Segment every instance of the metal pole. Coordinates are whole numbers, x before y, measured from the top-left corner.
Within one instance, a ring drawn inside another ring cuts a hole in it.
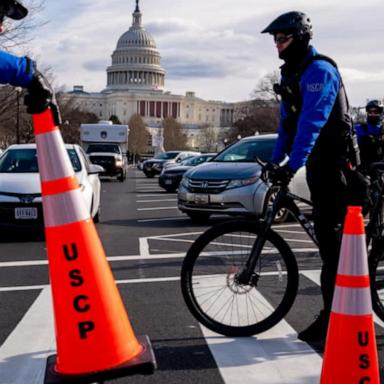
[[[22,90],[20,87],[16,87],[16,100],[17,104],[16,119],[16,143],[19,144],[20,144],[20,94]]]

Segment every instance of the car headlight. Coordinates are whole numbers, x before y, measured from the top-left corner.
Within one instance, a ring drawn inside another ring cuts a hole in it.
[[[189,178],[185,176],[184,175],[180,183],[183,187],[188,188],[189,186]]]
[[[227,186],[226,188],[229,189],[235,188],[242,187],[256,183],[259,178],[260,177],[255,176],[245,179],[241,179],[231,180]]]
[[[116,159],[115,162],[115,166],[118,167],[122,167],[123,165],[123,161],[118,159]]]
[[[154,163],[152,167],[153,168],[158,170],[162,169],[162,164],[158,163]]]

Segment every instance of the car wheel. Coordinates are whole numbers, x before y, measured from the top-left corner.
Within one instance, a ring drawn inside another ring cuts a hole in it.
[[[176,192],[176,188],[171,188],[167,187],[169,188],[163,188],[167,191],[165,192],[171,193],[175,193]]]
[[[99,223],[100,221],[101,212],[100,211],[100,206],[99,208],[95,215],[93,219],[94,223]]]
[[[271,187],[267,194],[265,204],[264,210],[266,210],[268,206],[272,205],[276,196],[277,190],[276,188],[272,187]],[[288,210],[284,208],[284,209],[279,210],[276,215],[274,222],[277,223],[282,223],[286,221],[289,214]]]
[[[187,214],[192,221],[198,223],[204,222],[205,221],[209,219],[210,215],[210,213],[202,212],[187,212]]]
[[[96,213],[93,217],[93,219],[94,223],[98,223],[100,222],[101,210],[100,205]],[[92,200],[90,212],[92,218],[93,206],[93,202],[94,204],[93,200]]]
[[[149,172],[144,172],[147,178],[153,178],[154,176],[154,174]]]
[[[126,177],[124,173],[123,171],[118,177],[118,179],[117,177],[118,181],[123,182],[125,182],[123,181],[127,178]]]

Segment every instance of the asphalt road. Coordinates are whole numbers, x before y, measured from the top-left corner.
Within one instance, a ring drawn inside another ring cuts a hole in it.
[[[315,247],[295,223],[289,222],[276,228],[297,251],[297,256],[301,272],[299,293],[294,305],[284,321],[271,330],[256,337],[240,338],[228,338],[215,334],[200,326],[188,311],[181,295],[179,285],[180,266],[184,255],[197,235],[222,218],[214,217],[203,226],[194,224],[176,208],[176,195],[166,193],[157,186],[157,179],[148,179],[139,171],[130,168],[127,180],[123,183],[112,181],[102,181],[102,210],[101,221],[97,228],[130,320],[136,335],[148,335],[152,343],[158,367],[153,375],[145,376],[138,375],[109,381],[116,384],[135,383],[194,383],[258,383],[262,384],[279,383],[319,383],[322,355],[317,348],[297,340],[296,333],[311,323],[321,307],[320,291],[318,283],[320,263]],[[43,234],[34,232],[16,232],[0,237],[0,384],[35,384],[43,382],[46,358],[55,352],[55,340],[47,261]],[[377,320],[376,329],[382,380],[384,377],[384,324]]]

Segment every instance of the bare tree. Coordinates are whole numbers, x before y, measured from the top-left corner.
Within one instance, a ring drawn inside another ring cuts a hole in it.
[[[148,148],[148,143],[150,134],[146,128],[142,118],[139,114],[135,114],[131,116],[128,124],[129,126],[129,130],[128,147],[129,153],[134,163],[137,161],[137,157],[141,154],[147,152]]]
[[[6,19],[6,28],[4,33],[0,34],[0,45],[1,49],[7,50],[21,46],[26,51],[25,47],[33,38],[33,31],[47,23],[37,18],[36,15],[41,14],[45,1],[46,0],[25,0],[24,4],[28,9],[28,16],[21,20],[17,21]]]
[[[73,98],[63,97],[63,93],[57,93],[57,102],[59,106],[62,119],[62,123],[60,127],[61,133],[63,137],[64,142],[76,144],[80,144],[80,125],[83,123],[98,123],[98,117],[93,113],[84,111],[78,108],[78,107],[75,103]]]
[[[278,83],[280,76],[278,71],[275,71],[264,76],[258,83],[252,94],[253,99],[248,102],[244,102],[236,112],[236,118],[232,128],[228,131],[227,140],[230,142],[236,141],[240,135],[241,138],[259,133],[269,133],[276,132],[279,122],[279,106],[280,98],[274,91],[274,84]]]
[[[162,124],[164,135],[164,146],[165,150],[180,150],[187,149],[187,137],[184,133],[181,124],[179,123],[173,118],[168,117],[163,120]]]
[[[218,150],[218,146],[217,135],[216,131],[212,126],[208,125],[206,126],[201,128],[199,134],[200,138],[199,142],[199,146],[202,151],[209,152],[214,152]]]
[[[275,93],[274,89],[274,85],[280,82],[280,76],[279,71],[276,71],[269,73],[259,80],[255,88],[251,94],[251,98],[259,101],[264,100],[273,100],[279,103],[279,96]]]

